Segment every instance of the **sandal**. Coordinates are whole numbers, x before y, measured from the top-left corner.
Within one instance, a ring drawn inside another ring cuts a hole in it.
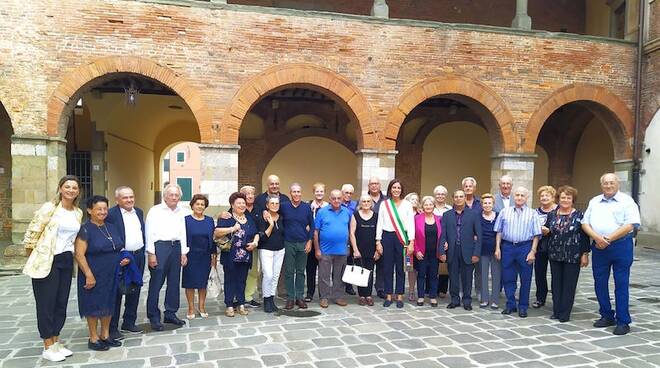
[[[361,306],[365,306],[367,303],[366,298],[364,297],[360,297],[359,300],[358,304]]]
[[[545,305],[545,302],[535,301],[532,305],[532,307],[536,309],[540,308]]]
[[[416,299],[414,293],[410,293],[408,299],[410,302],[414,302]]]
[[[374,304],[373,298],[371,297],[367,297],[366,300],[368,306],[373,306]]]
[[[233,317],[235,316],[235,312],[233,307],[227,307],[225,310],[225,315],[228,317]]]
[[[248,315],[248,312],[244,305],[240,305],[238,311],[240,315],[244,315],[242,316]]]

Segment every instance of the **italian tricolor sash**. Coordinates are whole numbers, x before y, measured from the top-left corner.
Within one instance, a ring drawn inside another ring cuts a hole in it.
[[[392,199],[389,199],[384,203],[391,221],[394,227],[395,232],[399,240],[405,248],[407,246],[409,241],[406,229],[405,229],[398,213],[398,211]]]

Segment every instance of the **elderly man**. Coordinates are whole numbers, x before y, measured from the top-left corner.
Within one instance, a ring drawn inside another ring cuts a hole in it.
[[[456,190],[453,195],[454,207],[442,215],[442,233],[439,242],[439,249],[440,259],[448,263],[450,278],[450,289],[451,301],[446,308],[453,309],[461,305],[460,293],[462,290],[462,302],[465,310],[472,310],[471,301],[472,281],[474,268],[481,254],[481,228],[480,213],[465,206],[465,193],[461,190]],[[447,244],[447,250],[445,250],[445,244]]]
[[[606,173],[600,179],[602,194],[591,199],[582,221],[582,227],[586,234],[593,240],[592,247],[592,263],[595,291],[599,304],[601,318],[594,323],[594,327],[601,328],[617,324],[613,332],[616,335],[626,335],[630,330],[631,317],[629,313],[629,282],[630,270],[633,260],[633,230],[640,226],[640,215],[638,207],[631,197],[619,190],[619,179],[614,173]],[[616,313],[612,310],[608,286],[611,270],[614,274]]]
[[[494,211],[498,213],[503,209],[509,207],[511,204],[512,178],[508,175],[503,175],[500,179],[498,184],[500,192],[495,195]]]
[[[499,214],[494,226],[496,233],[496,246],[495,255],[496,259],[501,260],[503,286],[506,294],[507,302],[502,314],[508,315],[517,311],[521,318],[527,317],[533,265],[539,239],[542,233],[540,220],[535,210],[527,206],[529,191],[523,187],[518,187],[514,193],[514,206],[506,208]],[[520,288],[518,305],[516,305],[517,277],[520,277]]]
[[[119,231],[124,249],[132,254],[134,263],[137,267],[141,276],[144,272],[145,262],[145,227],[143,211],[139,208],[135,207],[135,199],[133,190],[129,187],[125,186],[121,186],[115,189],[115,200],[117,205],[109,209],[106,222],[114,224]],[[123,321],[121,328],[121,332],[132,333],[140,333],[144,331],[136,326],[137,312],[137,308],[139,303],[140,287],[134,293],[125,295]],[[113,339],[120,339],[124,337],[118,330],[121,308],[122,294],[118,292],[114,311],[110,325],[110,337]]]
[[[369,180],[368,185],[368,193],[371,197],[374,204],[373,209],[376,215],[377,215],[381,202],[386,201],[386,196],[382,192],[380,179],[376,176],[372,176]],[[375,277],[374,286],[376,290],[379,297],[384,299],[386,295],[384,291],[384,279],[382,263],[382,257],[375,262]]]
[[[149,286],[147,301],[147,316],[153,330],[161,332],[164,328],[161,322],[161,313],[158,307],[160,291],[166,279],[167,284],[164,307],[164,322],[181,326],[186,323],[175,315],[179,308],[180,294],[180,283],[181,267],[187,265],[187,255],[188,251],[185,222],[184,218],[190,211],[178,206],[182,193],[181,188],[174,184],[168,184],[163,191],[163,202],[151,208],[148,213],[145,226],[146,234],[146,249],[148,256],[148,263],[151,276]]]
[[[290,187],[291,201],[280,205],[280,213],[283,217],[284,233],[284,245],[285,251],[284,264],[287,298],[285,309],[292,309],[296,305],[301,309],[306,309],[308,306],[304,300],[305,272],[308,254],[312,248],[312,241],[314,230],[314,216],[310,204],[302,201],[302,190],[300,184],[294,182]]]
[[[476,194],[477,182],[474,177],[466,177],[461,181],[463,191],[465,194],[465,206],[479,213],[482,211],[480,200]]]
[[[288,197],[280,192],[280,178],[276,175],[269,175],[267,179],[267,183],[268,189],[256,197],[254,203],[255,213],[261,216],[262,212],[266,209],[266,203],[269,196],[279,196],[281,205],[290,201],[289,197]]]
[[[349,234],[349,222],[353,213],[341,205],[342,199],[342,191],[335,189],[330,194],[330,205],[318,210],[315,220],[314,243],[316,256],[319,261],[319,284],[320,304],[321,308],[328,308],[330,298],[339,306],[346,306],[347,304],[344,298],[342,275],[346,262]]]

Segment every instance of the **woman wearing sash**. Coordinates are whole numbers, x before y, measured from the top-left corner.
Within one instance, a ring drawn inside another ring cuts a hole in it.
[[[388,307],[393,303],[392,294],[396,292],[396,304],[398,309],[403,307],[403,297],[405,286],[404,266],[405,253],[412,256],[415,236],[414,219],[415,212],[410,202],[403,199],[405,193],[401,183],[398,179],[394,179],[388,184],[387,199],[381,203],[378,213],[378,218],[376,232],[376,251],[381,254],[384,270],[385,289],[386,297],[383,306]],[[396,272],[396,287],[394,287],[394,276]]]

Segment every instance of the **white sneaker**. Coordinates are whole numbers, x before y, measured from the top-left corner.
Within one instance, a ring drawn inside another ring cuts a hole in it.
[[[73,352],[65,347],[60,341],[59,341],[54,344],[54,346],[56,346],[57,351],[66,357],[72,356],[73,354]]]
[[[61,353],[59,352],[55,346],[56,345],[51,345],[48,349],[44,349],[42,353],[42,358],[52,362],[58,362],[63,361],[65,360],[65,356]]]

